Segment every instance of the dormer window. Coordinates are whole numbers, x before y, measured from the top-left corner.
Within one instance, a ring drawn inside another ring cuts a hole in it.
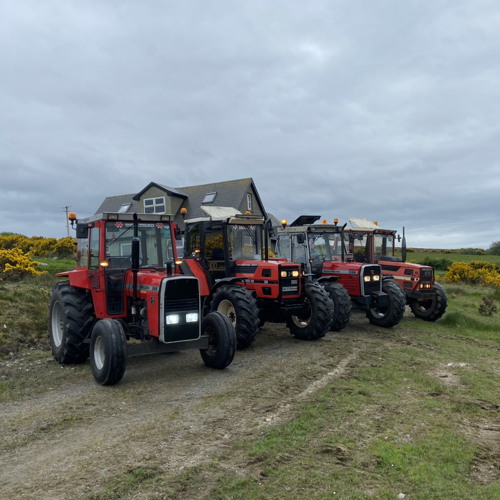
[[[218,192],[212,192],[206,194],[202,202],[202,204],[213,203],[216,197],[217,193]]]
[[[157,197],[155,198],[144,199],[144,212],[147,214],[165,214],[165,197]]]

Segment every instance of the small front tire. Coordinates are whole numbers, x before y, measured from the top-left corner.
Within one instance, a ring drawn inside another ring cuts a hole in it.
[[[439,283],[435,282],[434,284],[435,290],[435,295],[430,299],[419,301],[413,298],[410,302],[410,308],[415,317],[428,321],[436,321],[444,315],[447,307],[447,298],[445,290]]]
[[[325,290],[327,291],[334,304],[333,313],[333,320],[330,329],[333,331],[340,331],[346,327],[350,318],[352,309],[352,305],[350,297],[346,289],[339,283],[333,282],[329,282],[324,285]]]
[[[202,321],[202,335],[208,335],[209,345],[207,349],[200,349],[200,353],[203,360],[206,365],[212,368],[219,369],[224,369],[233,361],[236,349],[236,334],[231,320],[226,316],[219,312],[211,312],[204,317]]]
[[[322,286],[316,283],[311,283],[306,285],[304,299],[306,308],[306,312],[300,316],[296,315],[290,315],[287,319],[287,326],[292,334],[297,338],[303,340],[316,340],[325,336],[330,328],[333,316],[334,305],[329,295]]]
[[[402,319],[405,311],[406,303],[406,296],[401,286],[394,279],[384,279],[382,286],[382,291],[388,295],[389,304],[387,306],[380,308],[376,308],[370,307],[366,314],[371,324],[386,328],[390,328],[398,324]]]
[[[90,346],[90,361],[93,375],[96,381],[102,385],[113,385],[119,382],[122,378],[126,370],[127,348],[126,337],[122,325],[116,320],[107,318],[98,321],[94,326],[91,337]]]

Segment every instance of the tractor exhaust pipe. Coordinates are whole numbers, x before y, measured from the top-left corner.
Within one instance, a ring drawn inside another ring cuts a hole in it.
[[[132,311],[132,314],[134,321],[137,317],[137,299],[138,295],[137,286],[137,274],[139,269],[140,263],[140,240],[138,236],[138,222],[137,213],[134,213],[134,223],[133,221],[134,229],[134,235],[132,241],[132,264],[133,284]]]
[[[401,246],[402,254],[402,258],[403,262],[406,262],[406,255],[407,257],[406,247],[405,228],[404,226],[403,229],[402,248]]]

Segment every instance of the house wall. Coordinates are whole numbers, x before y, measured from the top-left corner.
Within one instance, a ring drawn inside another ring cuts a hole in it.
[[[248,195],[252,196],[251,197],[251,211],[253,215],[264,215],[259,205],[258,200],[252,187],[251,187],[244,196],[239,207],[237,207],[240,212],[244,214],[248,209]]]
[[[164,198],[165,202],[165,213],[171,215],[175,215],[178,211],[181,205],[183,200],[181,197],[169,194],[163,190],[156,187],[152,187],[145,192],[144,192],[140,199],[139,204],[141,212],[145,213],[144,200],[152,198]]]

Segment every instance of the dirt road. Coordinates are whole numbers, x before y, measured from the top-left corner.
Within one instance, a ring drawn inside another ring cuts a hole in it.
[[[257,436],[265,429],[294,415],[300,402],[312,397],[317,390],[335,378],[343,375],[352,363],[359,363],[360,354],[369,350],[378,350],[391,335],[390,330],[373,329],[361,315],[353,318],[348,329],[341,333],[329,334],[319,341],[307,342],[294,339],[283,325],[265,325],[256,341],[249,349],[238,351],[232,364],[224,371],[211,370],[203,365],[198,350],[130,359],[123,381],[115,387],[101,387],[95,383],[88,364],[78,368],[80,376],[57,379],[49,390],[21,401],[2,403],[0,417],[3,438],[0,450],[0,490],[2,498],[64,499],[69,498],[98,498],[103,488],[112,478],[137,469],[160,471],[165,476],[177,476],[182,469],[221,459],[227,447],[244,436]],[[46,360],[30,372],[35,385],[43,370],[60,369],[48,352]],[[226,464],[244,477],[253,477],[253,465],[243,462]],[[203,497],[203,491],[189,491],[189,498]]]

